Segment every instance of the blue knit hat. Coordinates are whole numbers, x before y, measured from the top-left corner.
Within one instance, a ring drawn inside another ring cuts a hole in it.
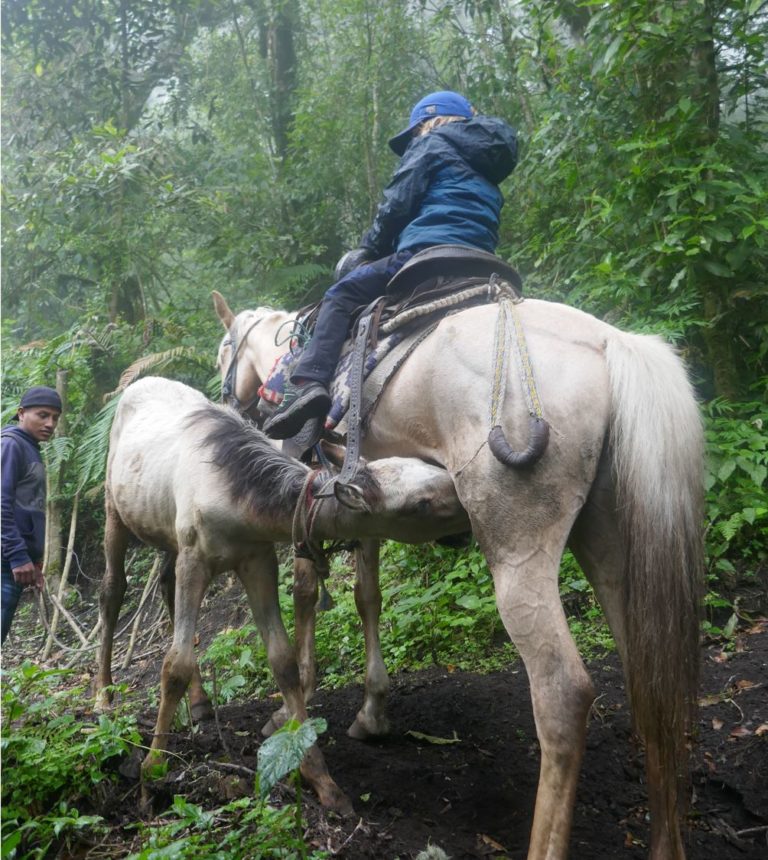
[[[429,94],[416,103],[411,112],[409,126],[389,140],[389,146],[397,155],[402,156],[409,143],[414,129],[423,122],[436,116],[460,116],[469,119],[474,115],[474,111],[469,101],[460,94],[450,91],[437,91]]]
[[[22,396],[19,404],[20,408],[43,407],[52,408],[62,412],[62,402],[59,394],[55,389],[45,386],[36,386],[27,390]]]

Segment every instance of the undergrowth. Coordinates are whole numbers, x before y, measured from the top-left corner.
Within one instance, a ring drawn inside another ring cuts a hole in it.
[[[28,661],[11,672],[3,672],[2,699],[2,857],[41,858],[48,856],[66,856],[70,840],[79,839],[84,831],[98,832],[104,829],[99,815],[82,814],[80,810],[92,808],[92,801],[102,783],[114,778],[114,763],[141,742],[134,716],[121,711],[91,719],[80,714],[85,688],[80,684],[69,684],[75,678],[71,671],[41,668]]]

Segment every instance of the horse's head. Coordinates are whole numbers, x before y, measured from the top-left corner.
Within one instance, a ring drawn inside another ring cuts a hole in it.
[[[215,311],[227,332],[220,343],[217,355],[217,365],[222,381],[222,400],[255,420],[259,389],[277,359],[287,348],[286,344],[276,345],[275,337],[280,326],[290,317],[287,313],[264,307],[243,311],[235,315],[222,295],[214,290],[212,294]]]
[[[408,543],[416,543],[466,531],[470,528],[468,518],[457,497],[453,480],[446,470],[415,458],[392,457],[365,463],[347,484],[334,484],[334,493],[341,506],[356,512],[348,518],[356,537],[388,538]]]

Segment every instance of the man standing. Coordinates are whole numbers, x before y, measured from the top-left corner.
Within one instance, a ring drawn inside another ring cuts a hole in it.
[[[23,393],[15,420],[19,425],[3,428],[0,443],[0,460],[2,495],[1,553],[2,573],[1,613],[2,619],[2,642],[6,637],[22,592],[29,584],[40,590],[43,586],[42,565],[45,543],[46,480],[39,444],[52,438],[62,411],[61,397],[54,389],[44,386],[36,386]]]

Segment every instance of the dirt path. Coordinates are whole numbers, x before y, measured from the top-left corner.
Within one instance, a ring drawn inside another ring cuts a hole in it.
[[[311,713],[327,719],[329,729],[320,739],[332,775],[353,800],[357,815],[349,821],[327,816],[308,793],[305,807],[311,843],[347,860],[412,860],[432,842],[453,858],[525,858],[540,759],[526,674],[518,665],[484,676],[437,668],[393,677],[390,704],[391,738],[366,744],[349,739],[345,732],[362,700],[360,686],[318,693]],[[727,655],[719,643],[703,647],[698,736],[692,755],[692,801],[687,840],[687,860],[763,860],[768,856],[768,619],[741,633]],[[590,720],[587,749],[578,790],[571,847],[571,860],[628,860],[647,857],[648,826],[641,753],[632,739],[622,676],[614,655],[589,665],[598,695]],[[255,770],[261,727],[276,706],[273,699],[222,707],[219,711],[220,735],[213,721],[177,735],[171,744],[184,758],[157,787],[156,811],[166,810],[174,794],[183,793],[190,800],[212,809],[251,789],[251,783],[214,764],[224,760]],[[120,781],[94,796],[93,810],[112,824],[108,857],[117,858],[139,849],[136,834],[137,766],[123,762]],[[3,660],[6,666],[20,661],[42,634],[33,617],[5,645]],[[157,684],[163,647],[158,640],[149,659],[134,662],[129,673],[131,685],[140,690]],[[223,609],[211,617],[200,637],[207,640],[224,626]],[[139,722],[148,741],[156,714],[148,709]],[[228,624],[237,624],[241,613],[237,606],[223,601]],[[453,742],[432,743],[417,733]]]
[[[454,860],[487,857],[525,858],[538,770],[538,754],[526,676],[521,666],[486,676],[435,669],[394,677],[391,700],[392,736],[386,741],[360,744],[344,734],[362,698],[359,687],[319,694],[312,713],[328,720],[329,729],[321,741],[334,778],[353,799],[358,817],[349,822],[331,821],[310,801],[308,813],[315,845],[336,850],[347,860],[413,858],[431,842],[441,847]],[[700,738],[693,752],[693,799],[687,840],[689,860],[763,860],[768,854],[768,625],[765,621],[740,637],[736,651],[726,658],[719,646],[704,648],[699,726]],[[571,853],[573,860],[646,857],[648,834],[641,757],[631,738],[622,677],[614,656],[589,666],[599,695],[590,720],[587,751],[578,792]],[[260,728],[274,703],[258,703],[221,708],[222,735],[235,760],[255,769]],[[195,736],[178,739],[192,765],[224,756],[215,726],[207,725]],[[190,797],[209,806],[231,799],[232,776],[211,770]],[[413,731],[456,742],[436,745],[418,737]],[[178,792],[180,772],[168,776],[171,791]]]

